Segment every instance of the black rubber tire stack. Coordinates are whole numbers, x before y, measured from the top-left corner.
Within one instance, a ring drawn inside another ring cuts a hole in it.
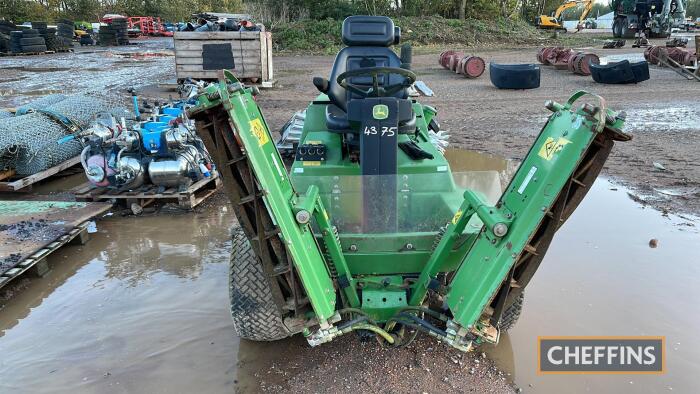
[[[11,52],[11,32],[16,30],[16,26],[12,23],[8,21],[4,21],[0,20],[0,52]]]
[[[98,34],[98,42],[100,46],[109,46],[116,45],[116,41],[115,34],[111,27],[108,23],[107,25],[101,25]]]
[[[40,35],[39,30],[31,28],[23,31],[20,41],[22,49],[22,53],[29,53],[44,52],[47,50],[44,38]]]
[[[115,35],[115,39],[118,45],[129,45],[128,35],[127,28],[128,30],[127,21],[125,18],[115,18],[111,21],[110,25]]]
[[[52,51],[57,51],[61,49],[62,45],[62,40],[59,46],[59,40],[55,28],[47,28],[46,33],[44,36],[45,42],[46,42],[47,50]]]
[[[9,46],[10,52],[15,53],[22,53],[22,49],[21,40],[23,35],[23,31],[12,31],[10,34],[10,42]]]
[[[32,28],[37,30],[44,40],[46,46],[46,50],[55,51],[59,50],[58,40],[56,38],[56,28],[48,28],[47,23],[45,22],[32,22]]]
[[[74,36],[74,25],[73,21],[63,19],[58,21],[57,26],[57,38],[56,36],[57,45],[61,50],[65,50],[69,49],[72,45],[72,41]]]

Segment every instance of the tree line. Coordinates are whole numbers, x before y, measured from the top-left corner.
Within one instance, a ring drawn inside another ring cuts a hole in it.
[[[302,19],[341,19],[349,15],[363,14],[418,17],[422,16],[437,15],[447,18],[491,20],[501,18],[511,19],[518,18],[528,21],[534,20],[537,15],[552,13],[565,0],[0,0],[0,18],[20,23],[27,21],[55,21],[63,18],[79,21],[97,21],[106,13],[117,13],[132,16],[158,16],[168,21],[188,21],[193,12],[218,12],[251,13],[258,21],[271,25]],[[688,16],[700,17],[700,0],[687,0]],[[609,5],[598,2],[591,16],[610,12]],[[572,10],[574,15],[578,15],[576,10]]]

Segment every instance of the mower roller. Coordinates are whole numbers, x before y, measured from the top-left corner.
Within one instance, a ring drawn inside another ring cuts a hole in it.
[[[549,101],[544,105],[553,113],[500,198],[492,204],[479,190],[459,188],[442,150],[430,140],[439,130],[435,109],[409,98],[407,90],[416,79],[410,64],[410,48],[404,46],[400,57],[389,47],[399,43],[400,31],[387,17],[352,16],[343,23],[343,48],[337,56],[329,79],[313,78],[320,93],[307,109],[302,136],[288,171],[254,97],[256,90],[243,85],[229,71],[221,71],[219,82],[200,89],[198,105],[189,112],[217,166],[238,219],[238,228],[234,230],[230,277],[231,311],[237,334],[251,340],[276,340],[301,332],[313,347],[352,331],[374,335],[390,346],[405,345],[420,331],[464,351],[481,342],[497,343],[500,331],[511,328],[520,313],[524,290],[542,260],[555,233],[577,207],[600,172],[615,142],[632,138],[622,131],[625,115],[606,108],[603,98],[577,91],[564,105]]]

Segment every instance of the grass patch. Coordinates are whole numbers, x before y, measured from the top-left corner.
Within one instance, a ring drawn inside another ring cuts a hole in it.
[[[553,32],[540,30],[520,20],[507,20],[503,19],[491,21],[473,19],[461,20],[436,17],[404,17],[394,18],[395,23],[402,28],[402,42],[408,42],[418,49],[424,47],[428,52],[435,48],[514,48],[526,46],[559,45],[570,46],[589,45],[607,38],[596,34],[560,34],[558,38],[552,38]],[[341,36],[342,21],[330,19],[324,20],[302,20],[276,26],[272,29],[274,50],[278,52],[314,54],[335,54],[342,47]]]

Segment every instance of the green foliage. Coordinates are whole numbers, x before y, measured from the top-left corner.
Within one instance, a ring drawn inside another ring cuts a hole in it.
[[[448,19],[437,16],[431,17],[394,17],[395,23],[402,28],[402,42],[407,42],[417,46],[435,45],[446,46],[516,46],[522,44],[530,45],[541,42],[544,33],[521,21],[499,18],[492,21],[488,21],[470,18],[465,20]],[[342,45],[341,36],[342,21],[331,19],[323,20],[305,20],[279,24],[272,29],[274,47],[278,51],[307,52],[311,53],[330,54],[337,52]]]
[[[59,19],[63,18],[96,22],[106,13],[117,13],[129,16],[158,16],[168,21],[180,21],[189,20],[192,13],[201,11],[224,12],[241,12],[243,8],[243,0],[105,0],[0,0],[0,17],[18,23],[29,21],[44,21],[53,22]]]

